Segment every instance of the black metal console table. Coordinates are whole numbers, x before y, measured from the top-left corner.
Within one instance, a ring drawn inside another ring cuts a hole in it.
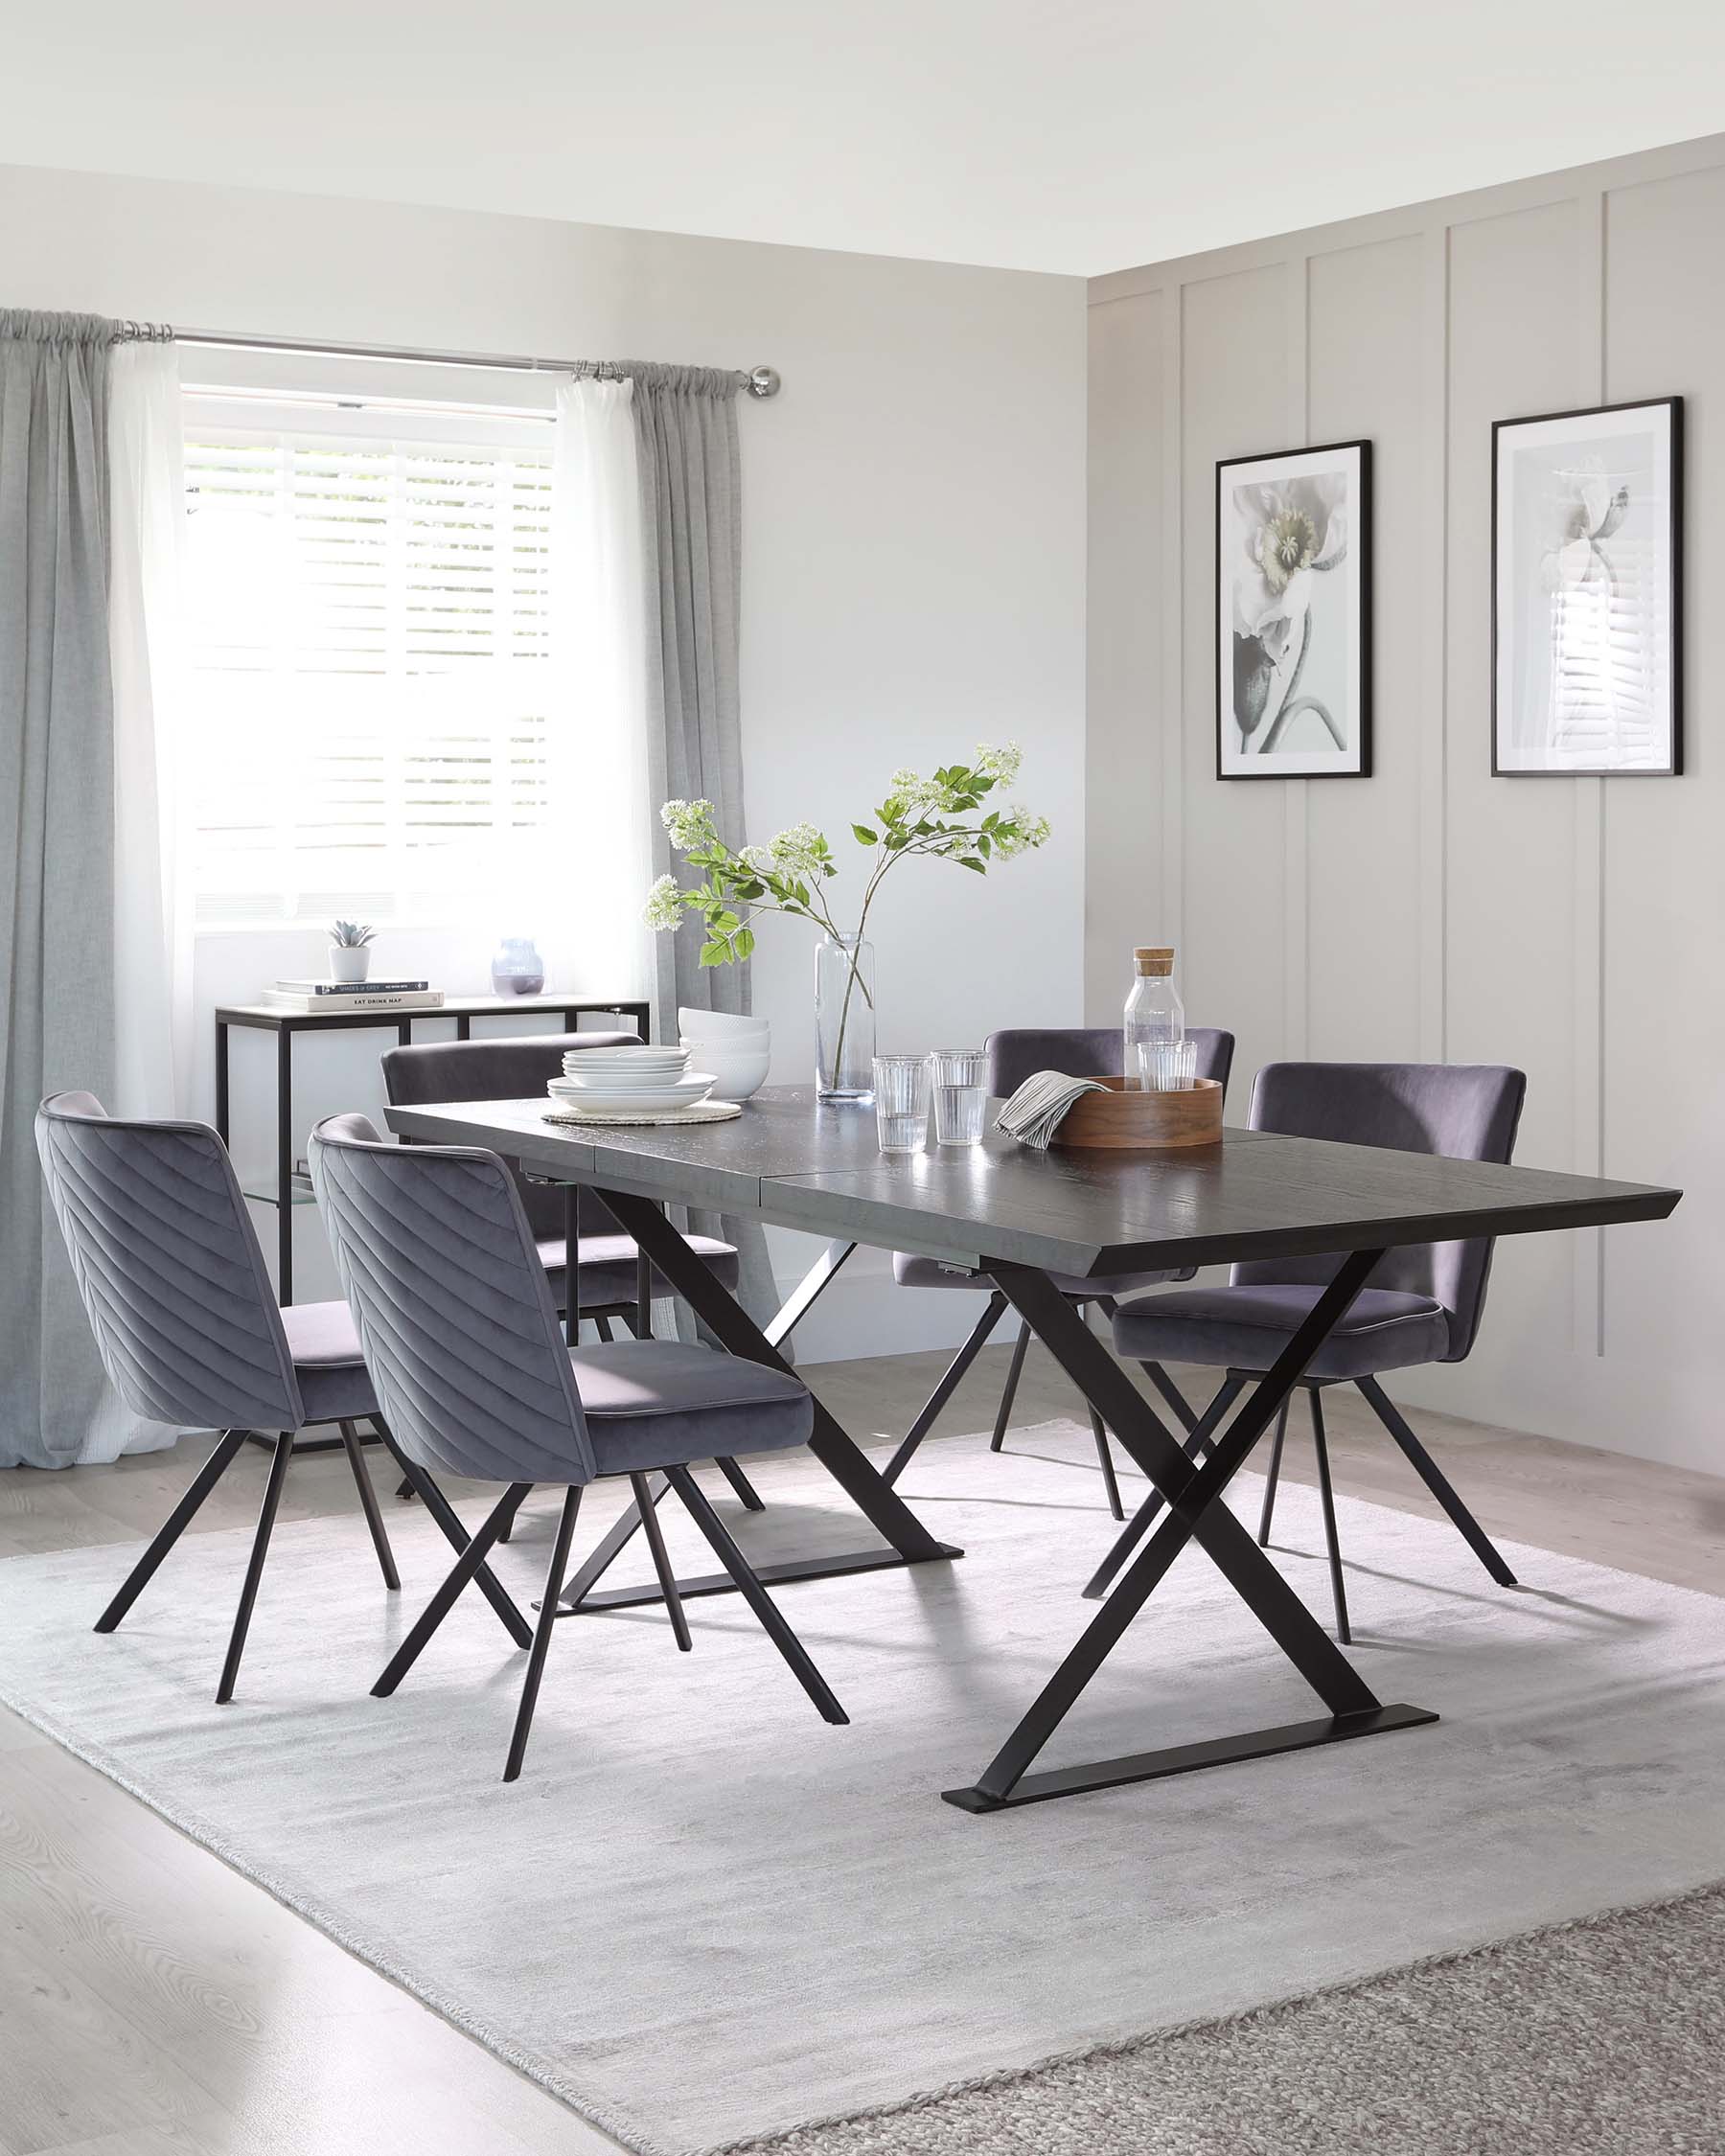
[[[644,999],[587,999],[553,995],[453,998],[435,1007],[410,1007],[396,1011],[289,1011],[264,1004],[222,1006],[215,1010],[216,1123],[224,1144],[230,1141],[229,1029],[237,1025],[274,1033],[277,1039],[275,1186],[246,1186],[246,1197],[277,1207],[278,1293],[282,1303],[292,1302],[292,1212],[295,1204],[311,1203],[310,1193],[296,1194],[292,1183],[292,1043],[297,1034],[368,1027],[394,1030],[401,1044],[410,1044],[414,1021],[453,1018],[458,1041],[470,1039],[472,1019],[549,1013],[562,1015],[564,1031],[575,1031],[580,1015],[608,1015],[631,1025],[645,1040],[649,1039],[650,1010]]]

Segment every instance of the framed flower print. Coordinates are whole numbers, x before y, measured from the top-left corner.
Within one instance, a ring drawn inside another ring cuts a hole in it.
[[[1217,774],[1222,778],[1369,775],[1371,702],[1370,533],[1371,445],[1357,441],[1217,463]]]
[[[1676,397],[1496,423],[1493,429],[1492,582],[1492,771],[1498,775],[1677,775],[1681,769],[1681,399]]]

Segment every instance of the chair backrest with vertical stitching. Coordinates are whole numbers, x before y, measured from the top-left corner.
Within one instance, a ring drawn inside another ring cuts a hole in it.
[[[1254,1084],[1250,1127],[1283,1135],[1397,1149],[1460,1159],[1509,1162],[1527,1088],[1524,1073],[1506,1067],[1460,1065],[1278,1063],[1264,1067]],[[1408,1246],[1386,1252],[1368,1284],[1430,1296],[1449,1317],[1449,1344],[1442,1361],[1460,1361],[1471,1351],[1484,1309],[1493,1246],[1490,1238]],[[1234,1266],[1230,1278],[1237,1284],[1326,1282],[1341,1261],[1337,1256],[1255,1261]]]
[[[303,1405],[275,1295],[227,1152],[214,1129],[193,1121],[111,1119],[89,1093],[68,1092],[44,1100],[35,1118],[36,1142],[49,1190],[104,1367],[125,1403],[138,1414],[177,1426],[292,1431],[303,1421]]]
[[[396,1440],[410,1456],[431,1471],[505,1481],[584,1483],[593,1479],[595,1463],[567,1353],[531,1230],[505,1162],[483,1149],[385,1143],[363,1114],[329,1118],[313,1132],[310,1150],[313,1182],[380,1405]]]

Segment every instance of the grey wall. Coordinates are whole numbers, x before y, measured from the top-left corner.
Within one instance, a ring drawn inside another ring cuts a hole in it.
[[[1090,663],[1086,1000],[1092,1023],[1118,1009],[1133,942],[1176,942],[1190,1017],[1237,1031],[1244,1077],[1274,1056],[1512,1061],[1530,1073],[1522,1160],[1684,1185],[1689,1195],[1669,1224],[1503,1245],[1484,1336],[1470,1365],[1405,1381],[1408,1399],[1710,1469],[1725,1466],[1725,764],[1714,745],[1725,631],[1710,578],[1725,565],[1725,136],[1107,278],[1092,284]],[[1679,780],[1495,780],[1489,776],[1489,456],[1493,419],[1673,393],[1687,398],[1687,776]],[[1213,777],[1213,469],[1216,459],[1363,435],[1375,455],[1375,768],[1370,779],[1219,782]]]
[[[746,787],[753,837],[810,817],[854,857],[848,831],[900,764],[928,768],[1010,737],[1025,746],[1023,796],[1055,822],[1050,845],[984,881],[939,863],[908,867],[872,916],[884,1050],[978,1042],[995,1023],[1074,1023],[1079,1014],[1083,685],[1085,287],[1081,280],[529,218],[0,166],[0,304],[91,310],[220,331],[461,351],[656,357],[782,369],[782,396],[742,411],[747,503],[742,674]],[[949,1293],[896,1290],[885,1254],[854,1261],[798,1339],[812,1358],[934,1345],[971,1323]],[[222,931],[198,941],[196,1109],[208,1112],[211,1008],[322,964],[316,931]],[[803,923],[767,924],[754,963],[755,1008],[772,1019],[777,1082],[803,1082],[813,1064],[812,940]],[[295,1143],[319,1112],[378,1102],[377,1042],[357,1036],[301,1044]],[[389,933],[391,960],[468,992],[482,988],[500,920]],[[268,1158],[267,1067],[262,1037],[235,1044],[235,1150],[245,1169]],[[308,1211],[296,1222],[300,1294],[334,1292],[320,1227]],[[534,924],[559,988],[573,977],[582,924],[567,914]],[[814,1244],[787,1234],[778,1262],[794,1280]]]

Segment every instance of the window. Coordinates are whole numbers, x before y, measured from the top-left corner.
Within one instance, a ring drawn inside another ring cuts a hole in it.
[[[406,417],[372,406],[348,412],[187,399],[189,758],[197,918],[202,925],[322,922],[338,913],[386,924],[452,919],[467,895],[536,871],[551,843],[555,791],[547,744],[550,673],[551,428],[542,421]]]

